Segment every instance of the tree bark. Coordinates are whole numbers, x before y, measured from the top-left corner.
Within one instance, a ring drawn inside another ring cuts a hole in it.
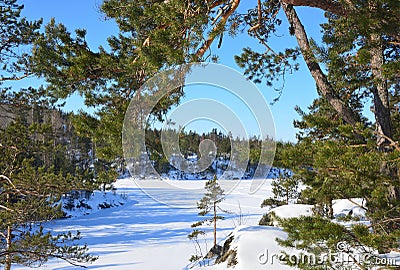
[[[11,254],[12,242],[12,230],[11,225],[9,225],[7,226],[6,243],[6,253],[4,270],[11,270],[12,260]],[[11,202],[10,201],[10,196],[11,195],[7,194],[6,199],[7,203]]]
[[[299,46],[302,52],[302,55],[310,72],[316,83],[318,88],[322,94],[336,111],[337,111],[339,115],[347,124],[354,125],[359,121],[359,117],[350,107],[345,104],[335,92],[332,86],[327,79],[315,57],[311,49],[308,38],[303,25],[297,15],[296,11],[290,5],[286,4],[284,0],[281,0],[282,7],[291,26],[292,27]]]
[[[338,0],[338,2],[330,0],[283,0],[284,3],[289,5],[296,6],[305,6],[319,8],[325,11],[326,11],[339,15],[344,15],[346,14],[346,10],[343,6]]]
[[[11,252],[12,240],[12,231],[11,226],[8,226],[7,229],[6,245],[6,249],[7,253],[5,259],[5,266],[4,270],[11,270],[12,260],[10,250]]]
[[[214,243],[213,247],[216,247],[216,235],[217,225],[216,227],[217,219],[216,203],[216,202],[213,203],[214,217],[214,231],[213,233]]]
[[[386,80],[382,72],[382,67],[384,63],[383,49],[381,42],[381,38],[379,34],[372,34],[370,38],[371,40],[372,49],[370,50],[371,56],[371,64],[372,72],[374,80],[374,85],[372,91],[373,95],[374,107],[374,111],[376,122],[376,130],[378,135],[377,139],[377,143],[378,147],[381,147],[389,143],[390,143],[384,136],[392,139],[392,126],[389,103],[389,98]]]

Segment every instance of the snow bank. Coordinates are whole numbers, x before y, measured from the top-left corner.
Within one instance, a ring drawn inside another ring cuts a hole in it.
[[[230,269],[241,270],[250,270],[267,269],[286,270],[291,268],[285,265],[281,264],[278,258],[282,251],[291,252],[287,249],[283,248],[276,242],[275,238],[283,239],[287,239],[287,234],[277,227],[263,226],[239,226],[223,241],[224,248],[229,245],[229,250],[222,255],[228,258],[223,263],[207,266],[207,262],[203,261],[199,262],[195,265],[190,265],[183,269],[203,270],[201,269],[214,270]]]
[[[65,217],[69,218],[74,217],[79,217],[85,215],[91,214],[103,209],[120,206],[126,203],[127,199],[126,195],[122,194],[118,194],[114,191],[102,192],[99,191],[89,192],[76,191],[71,193],[64,196],[61,201],[62,205],[62,209],[65,214]]]
[[[277,217],[282,218],[293,218],[303,216],[311,216],[312,214],[313,205],[299,204],[291,204],[289,205],[283,205],[272,209],[268,212],[274,212]]]
[[[354,217],[365,217],[366,211],[365,206],[366,208],[366,201],[360,198],[353,198],[351,199],[345,199],[333,200],[333,210],[335,218],[343,217],[349,215],[349,214],[353,216]]]

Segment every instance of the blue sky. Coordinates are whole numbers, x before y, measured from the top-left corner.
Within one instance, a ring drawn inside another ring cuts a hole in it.
[[[99,6],[102,0],[70,0],[66,1],[56,0],[22,0],[18,2],[25,5],[23,15],[30,19],[36,19],[43,18],[45,25],[53,16],[57,22],[62,22],[72,32],[77,28],[87,29],[87,40],[90,46],[94,51],[101,45],[107,48],[107,37],[113,34],[117,34],[118,29],[113,21],[105,19],[104,15],[99,12]],[[293,107],[298,106],[305,110],[310,104],[317,95],[315,84],[302,59],[300,59],[300,71],[286,77],[285,86],[283,93],[279,101],[270,107],[275,121],[277,140],[294,141],[296,131],[293,126],[293,120],[299,118]],[[233,56],[240,53],[243,47],[259,48],[262,52],[264,49],[257,41],[248,37],[246,33],[233,39],[229,37],[225,38],[220,49],[213,47],[212,52],[220,57],[220,63],[242,72],[235,63]],[[325,20],[322,12],[316,9],[304,8],[296,8],[309,36],[317,40],[321,39],[320,24]],[[278,36],[272,40],[270,44],[273,49],[278,51],[288,46],[297,46],[295,38],[289,35],[287,21],[280,13],[283,22],[278,32]],[[271,102],[277,95],[273,88],[261,84],[257,85],[267,101]],[[84,107],[81,98],[74,96],[68,100],[65,110],[70,111]],[[43,82],[33,78],[17,83],[18,87],[25,87],[31,85],[38,85]],[[258,1],[242,1],[239,12],[243,12],[249,7],[255,6]],[[193,95],[188,92],[187,98],[198,97],[199,93]],[[279,82],[276,87],[280,86]]]

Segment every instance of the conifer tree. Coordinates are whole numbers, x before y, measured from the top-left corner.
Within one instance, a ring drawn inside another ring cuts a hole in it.
[[[217,244],[217,221],[223,219],[223,217],[218,215],[218,211],[221,210],[218,205],[223,201],[225,195],[223,190],[218,183],[216,174],[213,179],[206,182],[205,187],[206,192],[199,202],[197,204],[197,208],[201,211],[197,214],[205,218],[191,225],[192,229],[201,226],[206,223],[213,223],[213,248],[216,248]],[[208,215],[211,213],[211,216]]]
[[[298,198],[300,194],[299,188],[300,180],[296,177],[291,175],[286,171],[284,171],[279,174],[279,177],[273,180],[272,185],[272,192],[275,197],[266,199],[262,202],[261,207],[269,206],[273,208],[278,206],[285,205],[289,204],[291,200],[299,199]]]
[[[19,264],[27,266],[40,266],[50,258],[60,258],[72,264],[91,262],[96,259],[87,253],[87,246],[79,246],[76,241],[80,239],[79,233],[75,235],[71,233],[54,235],[44,230],[41,224],[64,216],[59,202],[62,196],[72,190],[87,189],[81,176],[74,171],[73,166],[67,166],[70,162],[60,147],[54,144],[54,139],[48,140],[43,140],[47,135],[48,129],[45,124],[34,124],[29,125],[18,119],[0,131],[1,136],[0,143],[0,217],[2,221],[0,227],[0,244],[1,248],[0,257],[0,265],[4,265],[5,269],[10,270],[12,264]]]
[[[400,200],[394,200],[392,195],[388,193],[388,186],[400,186],[400,179],[398,174],[400,150],[399,145],[394,141],[392,151],[380,151],[377,144],[374,128],[366,122],[364,126],[357,126],[358,132],[363,135],[366,142],[360,142],[352,131],[353,127],[349,127],[340,122],[333,124],[338,119],[335,113],[321,97],[310,108],[310,113],[302,113],[302,120],[295,123],[303,131],[299,136],[300,141],[295,145],[286,146],[281,154],[282,162],[294,170],[296,176],[300,178],[307,188],[301,194],[301,200],[315,205],[315,216],[304,218],[294,218],[287,220],[281,220],[280,224],[289,235],[288,239],[281,244],[316,254],[322,250],[335,250],[335,245],[339,242],[346,242],[349,247],[370,247],[381,253],[386,253],[399,248],[398,241],[400,234]],[[348,227],[334,221],[333,203],[334,199],[347,199],[353,202],[353,198],[362,198],[365,204],[360,205],[366,212],[366,218],[371,225],[357,223],[360,217],[348,216],[354,224]],[[359,267],[365,267],[365,262],[355,260],[353,264]],[[315,269],[307,265],[297,265],[302,269]],[[353,256],[351,249],[344,251]],[[382,164],[386,166],[387,170],[382,171]]]
[[[34,40],[38,37],[41,21],[29,21],[20,16],[23,6],[18,4],[16,0],[0,0],[0,63],[2,68],[0,78],[0,109],[1,113],[0,118],[0,266],[6,270],[10,270],[13,264],[18,264],[30,267],[38,267],[45,263],[49,258],[58,258],[66,261],[74,265],[94,261],[96,258],[87,253],[87,247],[78,245],[80,234],[65,233],[59,234],[53,234],[42,227],[43,223],[64,216],[59,202],[63,194],[75,189],[85,189],[92,188],[82,184],[88,179],[83,171],[79,172],[68,155],[67,150],[57,140],[61,139],[53,128],[53,124],[42,120],[40,113],[54,108],[55,100],[45,95],[46,91],[42,88],[15,89],[5,83],[25,78],[33,74],[30,63],[28,53],[23,53],[22,47],[31,45]]]

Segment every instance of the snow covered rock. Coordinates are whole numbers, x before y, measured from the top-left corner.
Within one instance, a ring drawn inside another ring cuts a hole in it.
[[[62,205],[62,209],[65,214],[65,217],[69,218],[72,217],[77,217],[90,214],[98,211],[102,209],[121,206],[126,203],[127,199],[125,195],[116,193],[115,191],[102,192],[100,191],[89,192],[83,191],[75,191],[65,195],[61,200]]]
[[[290,267],[280,263],[279,258],[282,251],[290,252],[289,250],[282,247],[277,243],[276,238],[282,239],[286,239],[287,235],[284,231],[276,227],[266,226],[239,226],[230,234],[226,238],[223,242],[223,247],[222,254],[211,262],[202,260],[183,268],[186,270],[192,269],[201,270],[205,269],[210,270],[235,269],[236,270],[253,270],[264,269],[284,270],[291,269]]]

